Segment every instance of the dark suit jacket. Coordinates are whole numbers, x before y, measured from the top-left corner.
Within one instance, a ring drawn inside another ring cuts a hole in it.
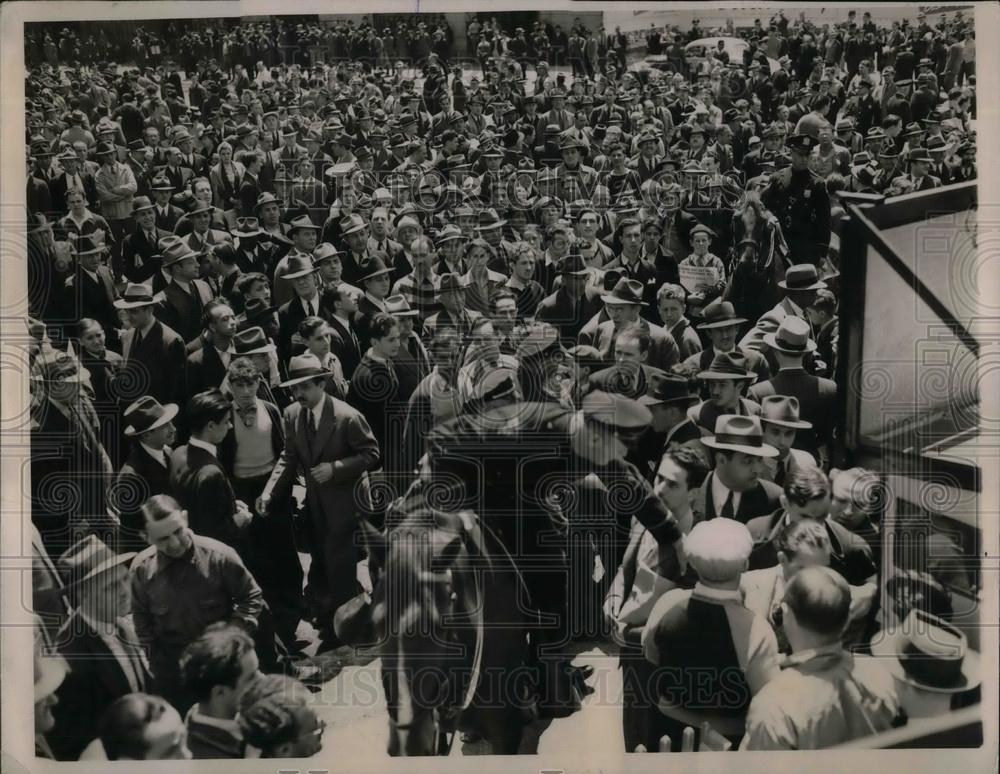
[[[116,270],[119,277],[123,275],[130,281],[140,283],[145,282],[160,271],[162,260],[159,256],[159,251],[156,244],[151,244],[147,238],[145,232],[138,228],[123,239],[119,266]],[[171,232],[154,226],[157,240],[167,237]]]
[[[186,292],[172,280],[163,290],[163,298],[157,310],[157,317],[166,325],[178,333],[186,344],[195,341],[202,333],[202,322],[201,318],[203,307],[212,299],[213,294],[209,286],[197,278],[190,285],[192,293]]]
[[[167,467],[163,466],[150,455],[136,439],[132,445],[129,455],[118,474],[110,504],[118,512],[123,528],[121,536],[123,542],[132,550],[141,550],[148,545],[145,538],[139,533],[143,526],[140,507],[149,498],[158,494],[170,494],[170,448],[165,449]]]
[[[170,203],[167,208],[167,215],[162,215],[158,207],[155,211],[156,213],[156,227],[173,234],[175,227],[184,214],[183,210]]]
[[[45,735],[58,760],[77,760],[87,745],[98,736],[101,717],[106,709],[116,700],[134,690],[126,674],[127,667],[115,654],[108,645],[77,612],[68,619],[57,636],[58,650],[66,659],[70,670],[56,692],[59,701],[53,708],[56,724],[55,731]],[[152,685],[152,679],[147,662],[140,654],[140,646],[130,623],[126,621],[123,625],[125,641],[122,645],[139,683],[138,690],[145,691]]]
[[[263,191],[259,178],[254,178],[248,173],[243,177],[239,191],[239,195],[241,211],[241,215],[245,217],[252,216],[255,210],[257,200]]]
[[[65,172],[47,182],[51,195],[52,207],[62,214],[66,214],[66,193],[68,186],[67,178]],[[81,171],[79,175],[83,184],[84,192],[89,208],[93,210],[97,208],[99,203],[94,176]]]
[[[232,518],[236,508],[234,492],[220,461],[205,449],[185,443],[174,451],[171,458],[171,489],[174,496],[188,512],[189,525],[196,534],[218,540],[234,548],[239,545],[239,530]]]
[[[125,386],[120,387],[119,392],[126,404],[144,395],[151,395],[161,403],[174,403],[184,405],[187,397],[185,375],[186,353],[184,342],[174,330],[157,320],[137,349],[133,351],[134,330],[125,331],[122,337],[124,363],[123,372],[124,385],[128,386],[128,398],[124,396]]]
[[[398,449],[403,433],[406,409],[406,399],[399,399],[399,381],[392,363],[386,363],[375,359],[367,352],[363,357],[351,380],[346,401],[364,415],[378,444],[384,466],[390,464],[390,449]]]
[[[354,338],[339,320],[330,315],[327,319],[331,330],[331,350],[340,360],[345,379],[350,380],[353,374],[361,360],[363,354],[359,345],[355,343]]]
[[[104,266],[98,266],[96,273],[100,281],[96,282],[83,270],[78,268],[76,273],[67,278],[65,287],[64,308],[65,320],[77,321],[84,317],[96,319],[103,326],[112,344],[116,338],[113,332],[120,327],[117,311],[113,305],[117,296],[114,280],[109,269]]]
[[[736,520],[745,524],[754,518],[771,513],[780,507],[781,488],[772,482],[760,479],[756,486],[742,493],[739,507],[735,515]],[[713,501],[711,487],[715,472],[706,477],[692,506],[697,521],[715,518],[717,514],[716,505]],[[717,508],[721,509],[723,504],[719,503]]]
[[[540,302],[536,310],[535,316],[537,320],[551,324],[558,328],[565,346],[572,346],[576,344],[580,331],[593,316],[599,313],[602,306],[599,292],[588,288],[579,302],[575,302],[566,287],[561,287]]]
[[[780,370],[772,379],[750,386],[747,396],[760,403],[764,397],[772,395],[795,396],[799,402],[801,418],[813,424],[813,430],[799,430],[796,434],[795,448],[803,449],[815,455],[820,445],[829,442],[832,437],[836,402],[837,385],[834,381],[809,374],[800,368]]]
[[[227,370],[215,346],[207,341],[203,346],[187,356],[186,367],[187,393],[190,396],[220,386],[226,375]]]
[[[299,324],[307,317],[300,298],[296,295],[278,309],[278,335],[276,343],[281,364],[287,364],[292,355],[297,354],[303,351],[302,346],[292,347],[292,336],[297,332]],[[317,295],[317,308],[319,298]]]

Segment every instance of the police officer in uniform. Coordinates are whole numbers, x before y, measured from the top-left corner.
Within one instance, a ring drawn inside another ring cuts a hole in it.
[[[568,642],[567,611],[568,546],[566,538],[572,514],[565,512],[566,486],[581,485],[589,473],[595,473],[605,486],[623,496],[615,499],[629,511],[620,515],[627,521],[633,515],[664,543],[674,545],[683,557],[682,534],[674,518],[633,464],[623,461],[627,450],[621,439],[639,435],[652,421],[649,409],[626,397],[594,390],[583,399],[580,411],[552,402],[520,402],[482,412],[465,414],[434,428],[427,436],[428,466],[423,475],[425,481],[462,481],[462,489],[451,498],[458,508],[474,509],[499,536],[521,571],[534,608],[541,612],[541,619],[530,623],[533,642],[553,644]],[[566,656],[544,654],[540,654],[539,711],[545,717],[562,717],[578,709],[580,700]]]
[[[808,164],[811,151],[818,145],[818,140],[806,134],[797,134],[788,138],[787,144],[791,154],[791,165],[774,175],[761,197],[763,202],[780,224],[794,262],[808,262],[817,265],[826,257],[831,235],[831,207],[824,180],[810,170]]]

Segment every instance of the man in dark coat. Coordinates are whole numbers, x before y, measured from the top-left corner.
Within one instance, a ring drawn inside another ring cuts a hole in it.
[[[64,319],[74,321],[87,317],[97,320],[107,333],[111,346],[116,348],[118,336],[116,332],[120,326],[115,305],[117,294],[114,280],[109,269],[101,263],[101,257],[107,246],[91,237],[80,237],[76,243],[77,272],[66,279],[63,306]]]
[[[124,310],[131,327],[122,334],[122,350],[123,362],[117,392],[122,401],[130,401],[140,396],[151,396],[162,404],[179,403],[186,401],[185,374],[186,351],[184,342],[175,331],[158,320],[155,315],[156,309],[154,298],[146,284],[129,284],[115,307]]]
[[[539,302],[535,316],[538,321],[549,323],[559,329],[560,336],[565,346],[572,346],[576,344],[580,331],[592,317],[600,311],[601,301],[597,291],[587,288],[587,280],[590,273],[581,255],[573,253],[562,259],[558,266],[558,272],[562,279],[562,283],[556,291]]]
[[[236,317],[230,306],[225,302],[215,298],[206,305],[203,314],[204,330],[201,347],[188,355],[186,367],[187,391],[190,396],[206,390],[220,387],[226,375],[227,368],[232,357],[233,338],[236,332]]]
[[[777,485],[760,478],[762,458],[777,456],[778,450],[763,442],[763,431],[758,417],[723,415],[716,420],[714,435],[703,438],[704,445],[714,451],[715,463],[714,470],[705,480],[692,507],[698,521],[719,517],[731,518],[746,523],[756,517],[771,513],[779,507],[781,490]]]
[[[209,390],[193,396],[187,404],[186,419],[191,434],[189,443],[176,449],[171,456],[171,484],[172,494],[187,512],[190,525],[198,534],[224,542],[241,553],[243,548],[242,530],[252,517],[245,503],[238,501],[227,476],[218,458],[217,445],[221,443],[232,427],[230,402],[217,390]]]
[[[197,254],[184,242],[172,242],[163,249],[163,268],[169,270],[171,279],[162,292],[162,299],[159,303],[157,315],[166,325],[177,332],[185,342],[188,350],[193,351],[198,345],[197,341],[202,330],[202,315],[205,307],[214,295],[210,287],[203,280],[199,279],[200,268]]]
[[[156,226],[156,207],[147,196],[138,196],[133,201],[133,216],[136,228],[123,239],[120,257],[120,265],[116,272],[119,277],[124,276],[129,282],[140,283],[145,282],[160,273],[162,261],[159,248],[159,240],[170,235],[170,232]]]

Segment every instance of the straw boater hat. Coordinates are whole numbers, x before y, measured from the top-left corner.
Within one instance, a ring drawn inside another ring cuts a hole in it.
[[[178,406],[173,403],[162,405],[154,398],[150,396],[144,396],[130,405],[124,412],[124,419],[129,423],[123,431],[125,436],[131,437],[139,435],[162,426],[173,420],[178,412]]]
[[[749,455],[769,458],[778,456],[779,452],[776,448],[763,442],[763,430],[758,417],[726,414],[721,415],[716,419],[715,434],[702,439],[703,443],[710,448],[718,450],[742,452]]]

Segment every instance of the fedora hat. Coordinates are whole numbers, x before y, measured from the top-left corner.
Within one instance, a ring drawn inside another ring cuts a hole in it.
[[[435,244],[439,246],[448,241],[465,239],[465,236],[461,230],[461,229],[454,225],[448,224],[441,229],[438,233],[435,242]]]
[[[783,280],[777,283],[780,288],[787,290],[815,290],[827,288],[827,284],[819,279],[817,268],[811,264],[805,263],[789,266]]]
[[[319,377],[326,377],[329,373],[322,365],[319,359],[311,353],[306,353],[291,357],[288,369],[288,379],[280,383],[280,387],[286,387]]]
[[[358,267],[364,274],[358,278],[358,282],[362,283],[377,276],[391,273],[393,269],[387,266],[380,256],[377,255],[368,262]]]
[[[810,327],[807,321],[797,316],[789,315],[781,321],[776,331],[764,335],[763,340],[770,348],[790,354],[802,354],[814,351],[817,347],[810,337]]]
[[[309,217],[308,215],[302,215],[292,220],[289,225],[288,234],[290,235],[299,230],[309,230],[320,231],[321,227],[315,225]]]
[[[747,322],[747,320],[736,315],[735,308],[731,302],[716,299],[703,308],[702,313],[703,322],[696,326],[699,330],[732,327]]]
[[[342,226],[341,235],[344,236],[359,232],[366,228],[367,225],[363,219],[357,214],[350,214],[345,225]]]
[[[557,273],[561,275],[569,275],[582,276],[589,275],[590,271],[581,255],[574,252],[567,255],[562,258],[557,265]]]
[[[726,414],[720,416],[716,419],[714,435],[703,438],[702,442],[710,448],[720,450],[741,452],[749,455],[769,458],[778,456],[779,452],[776,448],[763,442],[763,430],[758,417]]]
[[[394,317],[414,317],[419,316],[419,311],[411,308],[408,301],[404,295],[399,294],[387,297],[384,301],[385,311]]]
[[[93,235],[78,235],[73,244],[73,251],[77,256],[103,252],[110,247],[103,240],[92,234]]]
[[[290,280],[305,276],[314,273],[318,270],[311,257],[302,255],[295,254],[288,257],[288,261],[285,272],[282,276],[283,279]]]
[[[324,261],[331,258],[336,257],[342,254],[334,245],[328,242],[320,242],[313,251],[313,259],[315,264],[318,265]]]
[[[714,356],[708,369],[697,373],[697,379],[721,379],[752,380],[756,378],[756,374],[749,369],[746,356],[737,351],[722,353],[718,353]]]
[[[259,196],[255,205],[255,210],[258,210],[267,204],[274,203],[280,207],[283,203],[283,200],[277,197],[273,193],[265,192]]]
[[[437,290],[437,295],[442,295],[447,292],[460,290],[463,291],[467,289],[467,285],[459,274],[452,273],[443,273],[439,279],[439,286]]]
[[[85,581],[89,580],[112,568],[129,561],[135,556],[136,552],[117,554],[95,535],[90,534],[78,541],[64,552],[56,561],[56,566],[65,585],[70,588],[77,587]]]
[[[930,164],[934,162],[929,154],[928,150],[922,147],[918,147],[908,151],[906,159],[907,163],[921,162]]]
[[[147,196],[138,196],[133,200],[132,207],[133,214],[146,210],[154,209],[156,207]]]
[[[257,354],[268,354],[275,351],[275,346],[267,337],[262,327],[254,326],[237,332],[232,340],[236,356],[247,356]],[[250,299],[247,303],[247,321],[264,314],[273,312],[274,307],[269,307],[260,299]],[[258,302],[257,307],[251,314],[250,306],[252,301]]]
[[[655,374],[651,375],[647,394],[641,396],[637,399],[640,404],[647,406],[674,403],[694,403],[698,397],[692,392],[690,383],[688,379],[674,374]]]
[[[971,690],[981,683],[979,654],[969,648],[966,636],[963,632],[943,619],[918,609],[912,609],[903,622],[895,631],[883,631],[872,637],[871,652],[894,677],[924,691],[949,694]]]
[[[263,233],[259,226],[259,220],[255,217],[238,217],[236,227],[232,232],[234,236],[241,237],[246,237],[257,236]]]
[[[167,191],[174,192],[174,186],[168,178],[160,176],[153,179],[152,183],[149,190],[154,191]]]
[[[154,397],[144,396],[127,407],[123,416],[128,423],[123,432],[125,436],[132,437],[162,426],[174,419],[178,412],[178,406],[172,403],[161,405]]]
[[[621,395],[613,394],[598,390],[593,390],[584,397],[581,403],[581,408],[586,420],[623,432],[633,432],[648,426],[652,420],[652,416],[648,408],[642,405],[637,401]]]
[[[114,302],[114,308],[124,310],[138,308],[151,305],[155,302],[150,286],[142,283],[135,283],[129,282],[121,297]]]
[[[640,281],[622,277],[618,281],[610,292],[601,296],[602,302],[609,304],[642,304],[643,300],[642,296],[643,286]]]
[[[761,402],[761,421],[784,427],[796,429],[811,429],[813,424],[800,418],[800,410],[798,398],[792,396],[770,395],[763,398]]]
[[[167,267],[184,260],[188,258],[197,258],[198,254],[188,246],[186,242],[182,241],[172,241],[162,248],[162,267]]]

